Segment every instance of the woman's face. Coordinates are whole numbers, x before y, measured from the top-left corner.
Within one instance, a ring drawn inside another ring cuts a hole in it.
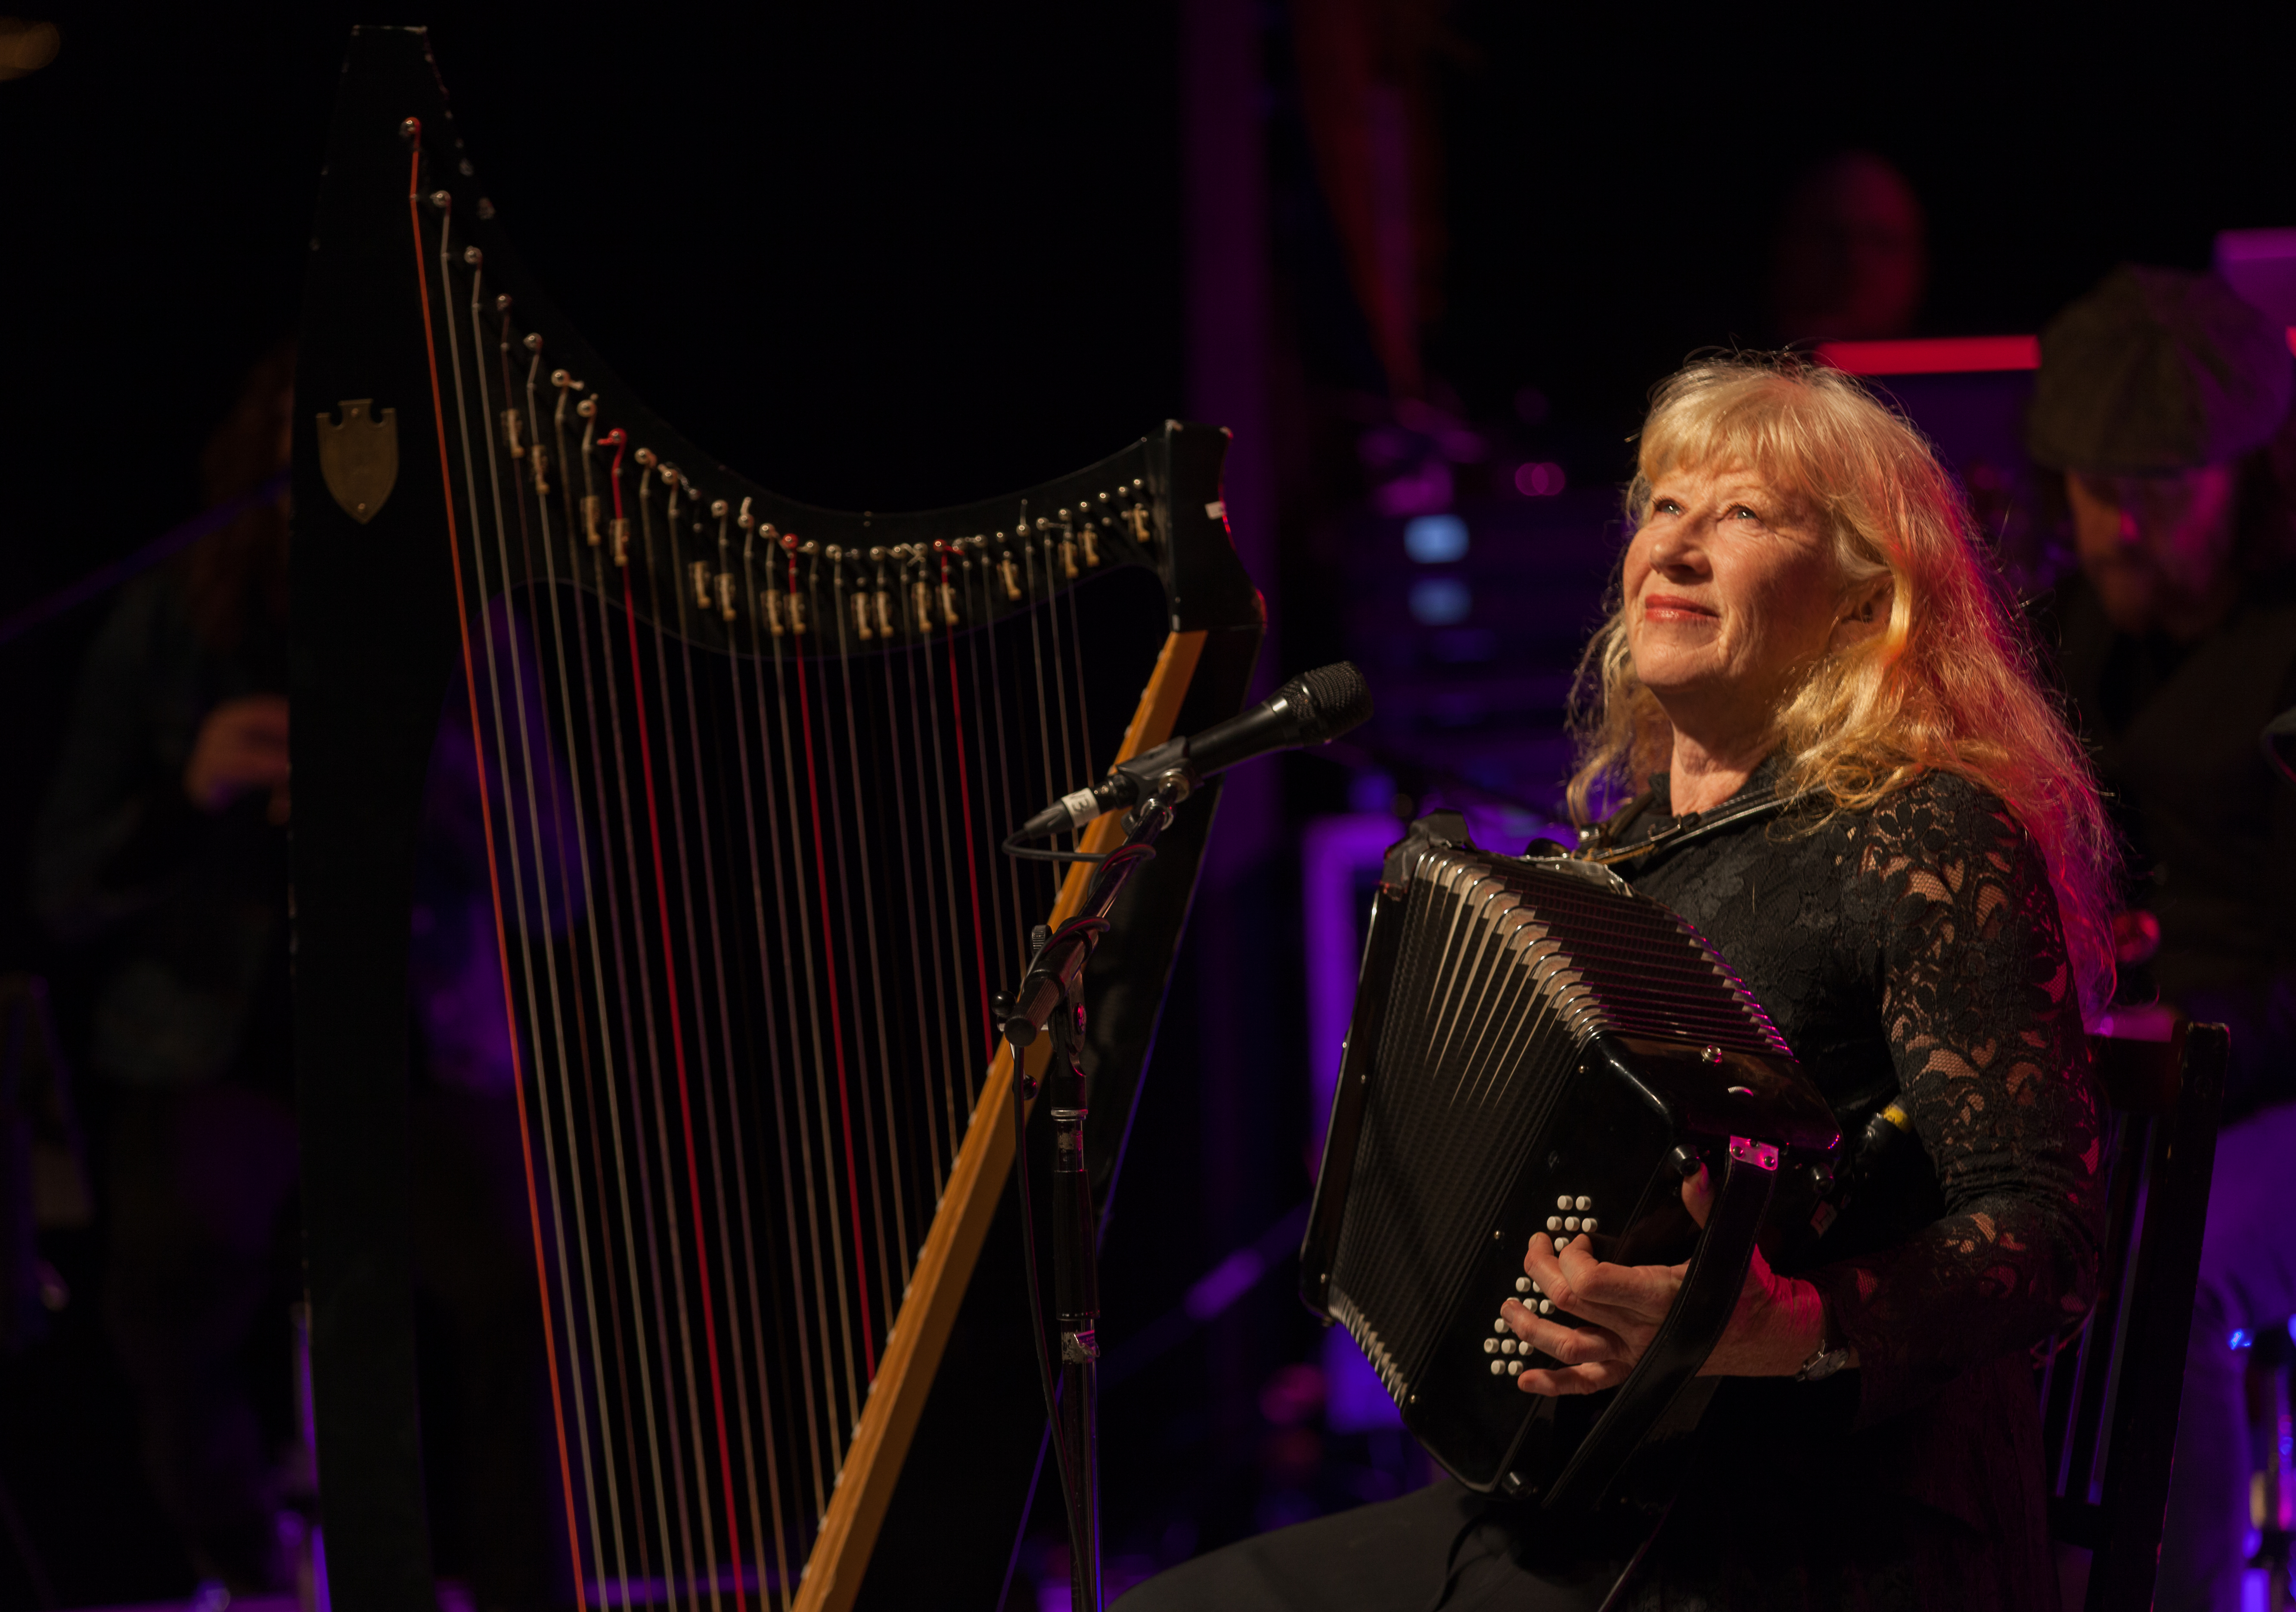
[[[1765,727],[1800,671],[1834,643],[1844,612],[1844,579],[1816,514],[1745,465],[1677,467],[1654,480],[1648,516],[1632,539],[1623,567],[1628,642],[1636,675],[1657,696],[1678,731],[1724,738]],[[1856,610],[1886,612],[1874,590],[1865,590]],[[1873,617],[1852,613],[1852,625],[1869,626]]]

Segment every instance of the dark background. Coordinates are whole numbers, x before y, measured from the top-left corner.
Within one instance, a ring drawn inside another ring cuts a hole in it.
[[[255,354],[293,326],[302,252],[344,29],[351,20],[426,20],[469,147],[529,265],[636,391],[742,471],[798,497],[843,507],[923,507],[1020,487],[1086,462],[1187,406],[1182,8],[1128,0],[1093,6],[529,7],[55,7],[62,55],[0,94],[0,617],[197,512],[197,454]],[[1936,333],[2028,331],[2123,259],[2203,267],[2218,229],[2296,223],[2287,88],[2296,16],[2189,6],[2115,18],[1901,10],[1798,20],[1615,10],[1601,21],[1492,2],[1428,12],[1448,255],[1423,344],[1434,397],[1462,419],[1514,432],[1526,386],[1550,402],[1537,443],[1583,487],[1618,484],[1648,384],[1700,345],[1768,338],[1764,289],[1781,200],[1809,164],[1849,147],[1876,151],[1901,168],[1927,208],[1932,275],[1919,328]],[[1264,581],[1287,671],[1351,649],[1323,584],[1367,489],[1350,444],[1386,384],[1350,290],[1303,127],[1286,9],[1257,10],[1272,288],[1267,341],[1280,560]],[[0,1365],[0,1473],[65,1605],[180,1593],[188,1574],[135,1475],[132,1425],[96,1322],[102,1229],[60,1237],[51,1253],[78,1296],[52,1340]],[[1259,1388],[1316,1346],[1281,1263],[1256,1292],[1109,1397],[1113,1551],[1166,1557],[1250,1526],[1271,1470],[1316,1458],[1259,1410]],[[1200,1185],[1198,1056],[1210,998],[1184,968],[1111,1244],[1133,1285],[1111,1301],[1111,1341],[1168,1312],[1189,1283],[1305,1196],[1305,1065],[1295,1041],[1299,979],[1283,968],[1254,1020],[1276,1052],[1243,1110],[1267,1147],[1266,1181],[1213,1197]],[[0,650],[0,966],[51,972],[72,1033],[72,970],[24,914],[20,845],[65,723],[69,686],[100,603]],[[1285,830],[1349,800],[1345,771],[1305,758],[1281,772]],[[1244,887],[1287,914],[1297,877],[1273,862]],[[16,1560],[0,1548],[0,1608],[35,1605]]]

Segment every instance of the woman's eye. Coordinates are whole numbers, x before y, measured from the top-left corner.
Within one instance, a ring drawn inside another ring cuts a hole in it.
[[[1743,505],[1734,506],[1732,511],[1732,518],[1752,521],[1759,520],[1759,516],[1749,507]]]
[[[1652,507],[1653,512],[1675,515],[1681,513],[1681,507],[1677,502],[1669,498],[1660,498],[1654,501]]]

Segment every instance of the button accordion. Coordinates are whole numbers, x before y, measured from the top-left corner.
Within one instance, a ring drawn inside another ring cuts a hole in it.
[[[1316,1312],[1349,1330],[1395,1400],[1406,1425],[1445,1469],[1474,1489],[1535,1496],[1550,1510],[1576,1510],[1642,1493],[1695,1425],[1713,1383],[1696,1375],[1730,1318],[1784,1171],[1826,1166],[1840,1143],[1834,1117],[1745,985],[1689,923],[1604,869],[1559,854],[1507,857],[1474,849],[1456,814],[1431,814],[1388,855],[1373,905],[1358,988],[1302,1258],[1302,1295]],[[1522,1392],[1522,1371],[1558,1363],[1516,1342],[1498,1314],[1510,1297],[1567,1323],[1523,1272],[1523,1250],[1534,1236],[1563,1243],[1583,1233],[1611,1264],[1688,1264],[1683,1289],[1652,1346],[1624,1383],[1594,1395],[1554,1399]],[[1702,1234],[1680,1202],[1680,1182],[1703,1161],[1714,1166],[1719,1190]]]

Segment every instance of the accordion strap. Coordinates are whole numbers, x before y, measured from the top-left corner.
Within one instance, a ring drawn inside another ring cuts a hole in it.
[[[1547,1510],[1591,1506],[1596,1503],[1693,1382],[1732,1317],[1743,1286],[1758,1232],[1777,1179],[1777,1151],[1771,1148],[1734,1141],[1719,1191],[1698,1248],[1688,1264],[1681,1291],[1650,1346],[1544,1497]]]
[[[1646,839],[1620,847],[1615,839],[1644,814],[1655,797],[1644,793],[1620,812],[1617,817],[1593,831],[1592,837],[1573,854],[1576,859],[1606,866],[1680,847],[1739,823],[1780,813],[1798,798],[1773,787],[1734,799],[1710,812],[1686,814]]]

